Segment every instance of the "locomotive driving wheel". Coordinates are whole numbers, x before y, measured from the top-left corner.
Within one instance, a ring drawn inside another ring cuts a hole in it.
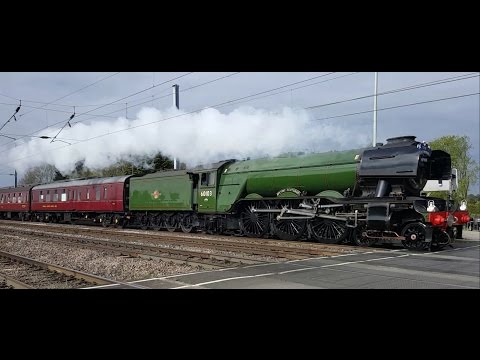
[[[406,239],[401,241],[404,247],[410,250],[424,250],[429,244],[425,242],[426,234],[425,225],[419,222],[414,222],[416,223],[411,223],[406,225],[402,231],[402,234]]]
[[[317,217],[310,220],[309,224],[311,233],[314,239],[319,242],[323,243],[334,244],[339,244],[344,241],[347,236],[347,228],[345,222]]]
[[[270,213],[256,212],[257,209],[264,209],[268,207],[263,201],[254,201],[246,204],[241,211],[240,216],[240,226],[244,234],[250,237],[261,237],[268,231],[270,219]]]
[[[307,227],[307,219],[285,219],[279,220],[275,219],[273,222],[273,231],[280,239],[285,240],[292,241],[300,239],[303,234],[304,234]],[[279,209],[286,208],[291,209],[295,207],[295,201],[282,201],[279,205]],[[297,214],[293,216],[298,216]]]

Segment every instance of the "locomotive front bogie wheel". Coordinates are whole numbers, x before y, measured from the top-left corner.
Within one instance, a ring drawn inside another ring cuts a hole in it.
[[[428,243],[425,242],[426,236],[426,226],[422,223],[417,222],[413,223],[410,223],[405,226],[402,231],[402,235],[406,239],[401,241],[404,247],[410,250],[423,250],[428,247]]]
[[[377,242],[377,239],[373,239],[368,237],[367,233],[362,229],[354,229],[353,232],[353,241],[355,245],[363,247],[369,247],[373,245]]]
[[[348,235],[346,223],[342,221],[322,218],[317,217],[310,220],[309,223],[310,230],[312,235],[315,240],[322,243],[335,244],[339,244],[343,242]]]

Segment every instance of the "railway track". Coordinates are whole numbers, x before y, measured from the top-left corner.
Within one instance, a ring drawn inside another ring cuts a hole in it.
[[[116,281],[98,276],[56,265],[43,262],[6,252],[0,250],[0,288],[32,289],[33,288],[79,288],[94,285],[120,284],[128,287],[143,288],[143,287]]]
[[[189,246],[204,249],[211,249],[217,251],[224,251],[259,256],[265,256],[285,260],[289,260],[302,259],[307,257],[330,256],[348,252],[359,251],[367,251],[364,249],[351,246],[290,242],[261,239],[239,238],[230,238],[215,236],[206,236],[202,234],[185,234],[181,233],[177,234],[158,232],[128,230],[108,229],[103,228],[72,226],[70,225],[64,226],[56,224],[36,224],[22,223],[22,230],[27,229],[34,231],[41,229],[45,231],[49,231],[48,234],[59,235],[52,230],[58,231],[61,230],[63,234],[69,234],[77,236],[81,232],[90,235],[94,235],[94,239],[99,240],[103,238],[109,239],[115,237],[129,242],[141,240],[142,242],[146,241],[155,244],[166,244],[176,246]]]
[[[40,237],[47,241],[78,246],[84,248],[107,251],[112,252],[118,255],[126,255],[134,257],[151,258],[156,258],[166,261],[170,261],[181,264],[186,264],[207,269],[214,269],[262,263],[266,261],[248,259],[248,258],[207,253],[203,252],[188,250],[183,250],[158,246],[136,244],[132,242],[128,242],[112,240],[106,240],[83,235],[48,232],[36,230],[1,226],[4,234],[11,233],[17,236],[20,234],[31,236]]]

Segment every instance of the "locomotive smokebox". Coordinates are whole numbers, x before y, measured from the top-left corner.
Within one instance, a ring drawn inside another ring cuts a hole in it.
[[[361,161],[358,172],[360,185],[366,190],[371,189],[376,189],[375,196],[379,197],[387,195],[385,192],[387,188],[391,188],[406,195],[418,195],[420,191],[425,185],[427,180],[446,180],[450,178],[451,160],[449,154],[440,150],[432,151],[428,143],[415,141],[416,136],[403,136],[388,139],[386,144],[380,147],[365,149],[361,157]]]

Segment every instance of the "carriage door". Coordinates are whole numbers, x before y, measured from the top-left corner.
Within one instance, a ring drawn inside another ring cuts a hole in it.
[[[212,171],[210,172],[200,173],[200,178],[198,192],[198,208],[199,212],[216,212],[216,171]]]

